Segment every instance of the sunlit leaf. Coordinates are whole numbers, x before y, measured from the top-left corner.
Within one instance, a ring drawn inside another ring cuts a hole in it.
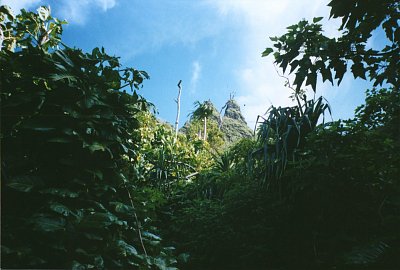
[[[37,9],[37,10],[39,17],[42,21],[46,21],[50,15],[50,11],[49,7],[42,6]]]
[[[67,216],[69,215],[71,211],[64,205],[59,203],[51,203],[50,205],[50,209],[51,209],[55,212],[61,214],[65,216]]]
[[[122,240],[116,241],[121,253],[125,256],[130,255],[137,255],[138,253],[136,249],[136,248]]]

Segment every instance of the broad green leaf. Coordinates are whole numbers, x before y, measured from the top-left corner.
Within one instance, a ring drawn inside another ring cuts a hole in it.
[[[273,49],[271,48],[266,48],[264,52],[262,53],[262,57],[266,57],[273,52]]]
[[[47,124],[43,122],[42,123],[38,122],[41,120],[35,119],[29,119],[28,121],[24,122],[21,124],[21,128],[26,129],[30,129],[35,131],[44,132],[55,130],[56,128],[52,126],[54,124]]]
[[[25,175],[21,175],[23,176],[16,176],[10,179],[9,183],[7,183],[7,186],[16,190],[23,192],[30,192],[37,183],[38,183],[39,179],[36,177]]]
[[[49,217],[43,216],[41,217],[37,217],[32,220],[33,225],[36,230],[40,230],[46,232],[52,232],[61,230],[65,230],[65,221],[63,218]]]
[[[377,261],[380,257],[384,256],[386,252],[390,247],[389,245],[382,241],[370,243],[355,247],[349,252],[345,254],[344,259],[348,265],[369,265]]]
[[[39,17],[42,21],[46,21],[50,15],[50,9],[48,7],[42,6],[37,9],[37,10]]]
[[[311,85],[314,92],[316,91],[317,75],[314,71],[313,73],[308,74],[306,82],[306,85]]]
[[[7,18],[7,19],[11,21],[14,20],[15,16],[13,12],[10,7],[6,5],[2,5],[1,7],[0,5],[0,13],[6,14]]]
[[[286,59],[283,59],[280,65],[281,69],[282,67],[283,72],[284,74],[289,63]]]
[[[77,261],[74,260],[72,263],[71,269],[74,270],[86,270],[86,267],[82,264]]]
[[[95,228],[102,229],[109,226],[117,220],[115,216],[110,213],[93,213],[95,214],[90,214],[83,218],[83,219],[79,225],[85,228]]]
[[[60,188],[47,188],[49,189],[40,190],[39,192],[43,194],[49,194],[58,196],[64,198],[75,198],[79,197],[79,193],[68,190],[70,189]]]
[[[321,71],[322,76],[323,80],[324,83],[327,80],[329,80],[333,86],[333,80],[331,70],[328,68],[322,68]]]
[[[69,81],[70,82],[76,82],[76,77],[74,75],[68,74],[52,74],[48,77],[50,78],[54,81],[64,80],[65,79]]]
[[[65,216],[67,216],[69,215],[71,211],[70,212],[69,208],[62,204],[58,203],[51,203],[50,205],[50,209],[51,209],[55,212],[56,212]]]
[[[110,202],[110,205],[114,206],[117,213],[129,214],[133,214],[134,212],[134,208],[133,210],[132,206],[127,205],[121,202]]]
[[[89,254],[86,250],[85,250],[81,248],[77,248],[76,250],[75,248],[75,253],[76,253],[80,255],[82,255],[86,257],[87,256],[88,258]]]
[[[84,171],[86,171],[94,175],[101,180],[103,180],[103,172],[98,169],[87,169]]]
[[[314,17],[313,19],[313,23],[315,23],[319,22],[324,18],[322,17]]]
[[[158,236],[152,233],[145,231],[142,234],[143,236],[153,240],[161,241],[162,240],[161,237]]]
[[[299,61],[297,60],[295,60],[290,63],[291,68],[289,73],[291,73],[298,67],[299,63]]]
[[[331,64],[333,67],[335,71],[335,79],[338,79],[338,84],[339,86],[341,82],[346,71],[347,66],[345,62],[343,61],[332,61]]]
[[[138,255],[136,248],[122,240],[118,240],[120,241],[117,241],[117,246],[118,246],[120,251],[123,256],[134,255]]]
[[[94,240],[103,241],[104,238],[101,236],[95,234],[87,233],[82,234],[88,239],[90,240]]]
[[[126,152],[126,155],[129,151],[128,147],[126,147],[122,142],[120,145],[122,148],[125,154]]]
[[[187,263],[188,262],[190,258],[190,254],[186,253],[182,253],[178,256],[178,260],[184,263]]]
[[[49,119],[44,116],[41,116],[33,118],[27,120],[22,123],[20,127],[24,129],[28,129],[36,131],[43,132],[51,131],[56,129],[55,125],[57,124],[55,123],[53,123],[48,120]]]
[[[366,79],[365,73],[366,71],[362,63],[358,62],[359,63],[354,63],[351,68],[353,74],[355,79],[356,78],[359,77],[363,79]]]
[[[87,148],[91,151],[89,152],[101,151],[105,151],[106,147],[100,143],[96,142],[89,144],[85,142],[84,143],[83,147],[86,148]]]
[[[94,258],[94,263],[96,267],[96,269],[103,269],[104,267],[104,261],[102,256],[99,255]]]
[[[61,60],[62,60],[64,64],[66,64],[70,67],[74,67],[74,63],[72,61],[68,56],[66,52],[67,51],[60,50],[56,50],[54,54]]]
[[[71,140],[67,138],[58,137],[56,138],[52,138],[48,140],[48,142],[59,143],[71,143]]]

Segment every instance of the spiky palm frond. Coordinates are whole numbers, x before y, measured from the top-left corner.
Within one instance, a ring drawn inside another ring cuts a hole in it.
[[[191,117],[191,119],[194,119],[201,120],[205,118],[207,118],[212,115],[213,111],[214,111],[214,107],[210,101],[205,101],[202,103],[198,101],[197,100],[194,104],[194,105],[196,109],[188,115],[192,116]]]
[[[315,129],[321,116],[323,116],[323,122],[326,109],[331,113],[329,104],[323,97],[308,100],[304,95],[302,108],[298,106],[288,107],[276,107],[272,106],[266,111],[267,118],[260,116],[257,119],[258,129],[257,134],[257,138],[262,146],[253,153],[262,153],[263,157],[265,173],[265,180],[273,178],[277,180],[281,177],[286,167],[288,161],[294,159],[294,154],[296,149],[301,148],[305,141],[306,135]]]

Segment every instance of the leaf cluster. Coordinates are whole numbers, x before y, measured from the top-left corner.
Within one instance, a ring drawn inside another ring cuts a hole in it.
[[[8,47],[0,52],[1,96],[2,184],[2,266],[8,268],[124,269],[128,268],[149,269],[172,269],[176,261],[172,255],[173,248],[163,247],[151,220],[146,218],[152,210],[142,203],[150,199],[134,186],[138,175],[126,175],[126,169],[137,157],[134,144],[141,138],[133,132],[139,128],[138,113],[147,109],[151,105],[136,92],[147,77],[147,73],[131,68],[121,68],[118,58],[107,55],[103,49],[96,48],[90,53],[83,53],[80,49],[62,48],[50,48],[60,40],[58,34],[50,37],[49,43],[36,42],[41,25],[50,25],[55,20],[50,17],[48,9],[40,8],[37,14],[25,12],[6,23],[17,47],[12,50]],[[40,24],[37,33],[30,30],[39,20]],[[132,95],[122,90],[130,85]]]
[[[323,34],[322,25],[318,23],[323,17],[314,18],[312,23],[302,19],[298,24],[287,27],[288,32],[280,37],[270,37],[274,48],[267,48],[261,56],[267,56],[273,52],[275,60],[284,73],[289,65],[290,72],[295,74],[294,84],[299,91],[303,84],[310,85],[315,92],[318,74],[321,74],[323,82],[329,81],[333,84],[335,79],[340,83],[349,66],[355,78],[369,79],[373,81],[375,86],[386,83],[399,87],[400,45],[400,32],[399,21],[400,7],[398,1],[393,0],[343,1],[332,0],[329,4],[331,8],[330,18],[340,18],[342,23],[339,29],[341,36],[337,38],[329,38]],[[372,36],[372,31],[383,31],[386,36],[383,49],[369,48],[368,43]]]
[[[257,163],[263,165],[257,169],[251,167],[251,170],[260,170],[264,172],[264,180],[267,184],[267,188],[277,188],[281,189],[281,184],[279,181],[283,174],[288,162],[296,160],[296,152],[300,151],[304,146],[306,136],[316,128],[322,115],[324,123],[325,111],[328,110],[330,114],[330,106],[323,97],[308,100],[304,94],[302,107],[296,106],[283,108],[271,106],[266,113],[269,116],[266,118],[259,116],[257,122],[258,124],[260,117],[262,120],[258,126],[257,139],[260,146],[252,152],[253,159],[263,159]]]
[[[174,191],[177,186],[183,185],[199,172],[211,164],[211,155],[207,149],[208,143],[201,140],[196,137],[193,141],[183,134],[181,134],[176,138],[172,127],[166,123],[162,123],[153,115],[147,112],[143,112],[138,115],[140,122],[140,128],[137,130],[140,134],[141,139],[137,145],[138,161],[134,166],[141,172],[143,184],[153,186],[167,194]]]
[[[297,149],[295,160],[288,161],[285,172],[281,177],[279,188],[270,188],[267,193],[261,184],[265,175],[255,173],[246,175],[241,169],[240,162],[252,160],[247,158],[258,146],[257,142],[241,142],[229,152],[223,155],[214,169],[200,175],[195,186],[188,186],[184,194],[174,201],[174,215],[168,221],[168,238],[173,239],[179,252],[188,252],[190,256],[186,269],[274,269],[278,268],[289,269],[395,269],[400,263],[397,255],[400,249],[398,228],[400,207],[398,199],[400,167],[399,115],[400,95],[395,89],[368,90],[365,104],[359,108],[354,119],[322,124],[304,136],[303,146]],[[253,164],[255,169],[262,169],[262,164]]]

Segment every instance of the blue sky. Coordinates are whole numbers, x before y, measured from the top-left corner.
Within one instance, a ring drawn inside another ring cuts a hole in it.
[[[60,19],[66,19],[69,23],[64,29],[63,39],[66,44],[90,51],[95,47],[104,47],[109,54],[120,56],[124,65],[147,71],[150,76],[150,80],[145,81],[141,94],[157,106],[160,118],[171,123],[175,122],[177,86],[178,81],[182,79],[181,116],[181,126],[192,109],[194,102],[211,99],[219,110],[233,92],[250,127],[254,127],[257,115],[265,112],[270,105],[283,106],[291,104],[290,90],[284,87],[284,80],[276,74],[272,57],[262,58],[261,54],[265,47],[272,46],[268,37],[285,34],[285,27],[298,22],[302,18],[311,19],[318,16],[328,17],[329,9],[325,6],[329,1],[313,0],[184,0],[12,0],[0,0],[0,4],[8,4],[15,10],[22,8],[34,10],[41,5],[51,5],[52,15]],[[347,118],[354,116],[354,109],[364,101],[364,90],[371,85],[361,80],[354,81],[352,74],[347,73],[340,87],[319,83],[316,96],[322,95],[327,98],[332,107],[334,119]],[[338,21],[323,19],[326,33],[333,36],[337,35]]]

